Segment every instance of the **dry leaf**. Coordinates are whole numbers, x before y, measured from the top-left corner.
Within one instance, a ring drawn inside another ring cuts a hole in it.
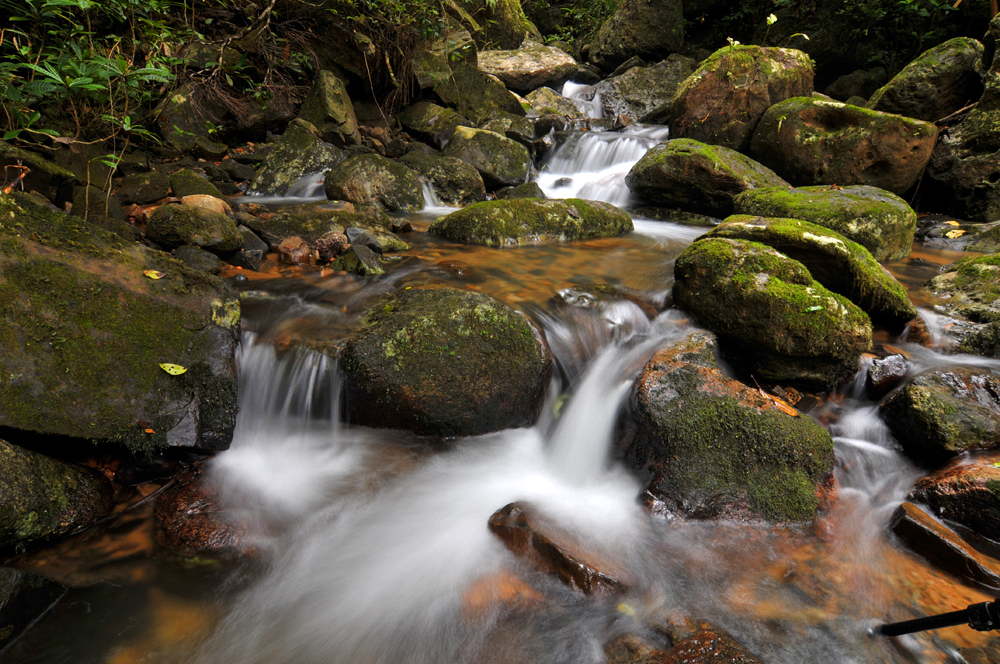
[[[967,232],[964,230],[953,230],[945,233],[946,238],[954,239],[960,237]]]
[[[164,278],[166,275],[166,273],[155,270],[149,269],[151,270],[144,270],[143,274],[149,278],[156,280]]]

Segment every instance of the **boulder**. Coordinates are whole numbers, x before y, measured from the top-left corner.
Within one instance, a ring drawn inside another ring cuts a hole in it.
[[[505,186],[512,186],[524,183],[528,176],[532,163],[527,149],[517,142],[493,132],[465,127],[457,127],[443,152],[445,156],[458,158],[474,167],[481,175],[487,189],[491,190]]]
[[[937,137],[937,128],[930,123],[835,102],[805,97],[795,97],[773,105],[763,115],[753,135],[750,149],[756,158],[795,185],[871,185],[901,195],[916,183],[931,157]]]
[[[529,118],[512,114],[505,111],[495,111],[479,128],[500,134],[518,142],[532,150],[536,132],[534,122]]]
[[[170,249],[185,245],[193,245],[217,254],[221,254],[239,250],[242,245],[242,237],[237,229],[234,221],[226,215],[203,208],[173,204],[166,204],[158,207],[147,216],[146,237],[164,247]]]
[[[535,90],[529,94],[525,98],[531,106],[532,114],[536,116],[554,115],[572,118],[583,118],[588,116],[586,110],[571,99],[564,97],[551,88],[544,87]]]
[[[625,176],[625,183],[632,192],[652,204],[673,207],[708,215],[721,217],[733,213],[733,199],[744,191],[762,187],[787,189],[789,185],[772,171],[749,158],[729,148],[709,145],[690,139],[673,139],[650,148]]]
[[[520,93],[527,93],[541,87],[559,87],[573,75],[578,67],[576,61],[567,53],[557,48],[526,40],[517,50],[488,50],[478,53],[478,66],[485,72],[498,78],[507,88]]]
[[[902,259],[910,254],[916,227],[916,214],[905,201],[889,192],[871,186],[850,186],[841,188],[822,186],[793,188],[763,188],[749,190],[735,197],[733,205],[734,213],[768,217],[784,217],[804,220],[836,231],[867,249],[878,262]]]
[[[489,75],[466,61],[454,67],[446,84],[438,87],[436,91],[438,96],[446,105],[454,106],[461,115],[477,124],[486,121],[495,110],[502,110],[518,115],[524,115],[525,111],[516,97],[510,93],[499,79]]]
[[[976,101],[982,93],[982,80],[975,68],[983,56],[983,44],[969,37],[956,37],[926,51],[905,67],[884,86],[873,93],[866,108],[931,122],[941,119]]]
[[[882,417],[908,455],[920,462],[937,463],[961,452],[1000,446],[1000,379],[985,370],[965,367],[952,367],[925,372],[915,378],[881,404]]]
[[[123,204],[145,204],[157,201],[168,196],[170,192],[170,184],[169,177],[161,171],[153,170],[143,173],[137,173],[126,176],[122,181],[115,193],[119,201]]]
[[[316,128],[307,122],[296,119],[291,122],[285,132],[272,146],[252,183],[248,193],[271,196],[284,194],[304,175],[322,173],[347,159],[346,152],[322,140]]]
[[[0,569],[0,650],[5,650],[8,645],[12,643],[65,594],[67,588],[61,584],[34,573],[5,567]]]
[[[860,69],[848,74],[841,75],[823,90],[824,94],[839,101],[846,102],[853,98],[861,98],[866,102],[874,92],[890,80],[884,67],[875,67],[870,69]]]
[[[947,297],[940,305],[945,311],[982,323],[1000,321],[1000,254],[991,254],[984,256],[966,258],[947,267],[945,272],[932,279],[926,286],[931,292]]]
[[[820,504],[821,487],[832,479],[833,443],[829,433],[806,416],[788,414],[760,392],[726,376],[717,362],[715,338],[710,333],[698,332],[676,345],[656,352],[635,383],[630,403],[637,430],[635,438],[619,449],[631,465],[651,479],[646,490],[671,514],[702,519],[720,518],[765,519],[774,522],[811,522]]]
[[[424,199],[421,185],[414,172],[402,165],[378,154],[362,154],[351,158],[335,166],[326,172],[324,179],[324,189],[328,199],[350,201],[356,204],[375,205],[393,212],[413,212],[424,208]]]
[[[0,232],[6,252],[0,255],[0,339],[0,375],[0,426],[108,443],[124,444],[136,453],[162,446],[179,446],[221,451],[230,444],[236,413],[236,372],[234,352],[239,330],[240,307],[236,293],[220,279],[191,269],[165,254],[86,225],[72,217],[38,206],[19,194],[0,196],[0,216],[6,219]],[[188,370],[180,375],[168,374],[159,363],[177,364]],[[149,269],[165,275],[157,280],[145,275]]]
[[[684,20],[681,0],[624,1],[616,12],[603,23],[590,45],[588,61],[608,73],[631,57],[638,56],[647,60],[657,61],[681,49],[684,39]]]
[[[4,182],[21,177],[20,184],[13,187],[13,191],[37,192],[59,208],[73,200],[75,187],[86,184],[71,171],[31,151],[19,148],[0,140],[0,169],[3,173]]]
[[[1000,542],[1000,468],[997,464],[1000,460],[1000,454],[994,451],[965,455],[917,482],[907,499],[928,506],[937,517],[961,524],[981,535]]]
[[[192,83],[186,83],[176,90],[158,106],[153,115],[156,119],[160,134],[170,146],[181,152],[188,152],[196,156],[214,160],[223,157],[228,149],[225,144],[212,140],[211,124],[220,125],[225,114],[224,110],[207,98],[205,89]]]
[[[182,169],[171,174],[169,180],[173,196],[177,198],[183,198],[188,196],[201,195],[212,196],[221,200],[225,201],[225,197],[218,188],[199,172],[191,169]]]
[[[977,326],[966,335],[956,349],[957,352],[973,354],[1000,359],[1000,321]]]
[[[358,123],[351,100],[347,93],[344,82],[331,71],[321,70],[301,107],[298,118],[313,125],[317,130],[322,140],[340,147],[360,143],[360,137],[358,133]]]
[[[532,425],[540,411],[551,368],[551,359],[526,320],[502,303],[483,294],[446,288],[408,288],[389,295],[368,310],[362,319],[362,328],[347,339],[340,361],[345,377],[346,412],[350,422],[367,426],[408,429],[422,435],[466,436]]]
[[[334,201],[320,202],[286,207],[267,219],[248,216],[245,221],[249,229],[260,236],[271,248],[276,249],[287,238],[298,237],[317,250],[323,238],[329,238],[331,234],[343,235],[349,227],[364,228],[378,240],[384,251],[392,252],[408,250],[409,246],[388,230],[392,222],[385,213],[375,208],[355,208],[352,204]]]
[[[668,125],[674,97],[680,84],[696,70],[696,61],[676,52],[657,64],[647,67],[634,67],[617,76],[607,78],[595,86],[600,95],[605,115],[614,118],[624,116],[634,121]]]
[[[867,315],[847,299],[830,291],[814,280],[803,265],[760,243],[707,237],[690,245],[675,261],[673,293],[674,302],[719,336],[725,357],[761,380],[831,387],[851,378],[857,371],[861,354],[871,349],[872,327]]]
[[[401,158],[400,163],[416,172],[429,184],[438,200],[443,206],[462,207],[487,199],[482,177],[472,165],[455,157],[431,155],[423,152],[413,151]]]
[[[110,513],[113,506],[111,483],[103,476],[91,469],[68,464],[0,440],[0,549],[7,550],[59,538],[84,529]]]
[[[508,199],[476,203],[438,219],[429,227],[428,232],[459,242],[492,246],[506,246],[530,244],[548,240],[562,241],[621,235],[634,229],[631,217],[623,211],[607,203],[574,199],[545,200],[533,199]]]
[[[471,127],[475,124],[452,109],[442,107],[427,101],[422,101],[408,107],[398,114],[398,118],[403,127],[410,133],[424,141],[443,147],[447,142],[454,128],[458,126]]]
[[[906,324],[918,315],[903,286],[873,258],[869,251],[835,231],[802,220],[782,218],[767,218],[744,215],[735,215],[725,219],[723,224],[711,230],[705,237],[717,237],[755,241],[769,246],[806,266],[813,278],[830,290],[846,297],[868,314],[872,321],[896,333],[902,332]]]
[[[731,46],[720,49],[702,63],[679,87],[672,111],[670,125],[671,137],[688,138],[745,152],[749,149],[751,138],[761,117],[769,107],[790,97],[808,96],[813,91],[813,74],[811,62],[806,54],[798,50],[752,46]]]
[[[363,245],[352,245],[346,251],[330,262],[330,269],[341,270],[366,277],[384,274],[384,270],[378,254],[368,247]]]
[[[536,199],[544,200],[548,198],[537,182],[529,182],[524,184],[505,188],[496,191],[495,196],[496,200]]]

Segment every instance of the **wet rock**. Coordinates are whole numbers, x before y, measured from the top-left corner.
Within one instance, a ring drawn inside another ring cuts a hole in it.
[[[173,256],[193,269],[212,274],[218,274],[221,270],[222,266],[222,262],[219,257],[196,246],[190,245],[183,245],[173,250]]]
[[[0,650],[5,649],[7,645],[13,642],[65,594],[67,588],[61,584],[34,573],[10,568],[0,568]]]
[[[966,335],[956,349],[957,352],[979,355],[1000,359],[1000,321],[977,326]]]
[[[115,194],[119,201],[124,204],[140,204],[152,203],[168,196],[170,189],[169,177],[161,171],[155,170],[144,173],[137,173],[124,177]]]
[[[159,207],[147,216],[146,237],[167,248],[173,248],[185,245],[193,245],[217,254],[239,250],[242,245],[242,239],[234,221],[225,215],[206,209],[183,205],[167,204]]]
[[[673,138],[688,138],[741,151],[749,150],[751,138],[760,118],[769,107],[788,98],[810,95],[813,88],[813,70],[808,56],[799,50],[739,45],[720,49],[711,56],[679,87],[673,107],[670,129]]]
[[[925,287],[932,291],[947,298],[940,306],[949,313],[961,315],[971,320],[984,323],[1000,321],[1000,253],[983,256],[967,258],[947,267],[947,271],[932,279]]]
[[[870,69],[861,69],[840,76],[824,89],[824,94],[836,100],[854,104],[849,100],[859,98],[865,102],[882,86],[888,82],[888,75],[884,67],[877,67]]]
[[[834,230],[864,247],[880,262],[901,259],[909,255],[916,227],[916,214],[905,201],[889,192],[874,187],[864,186],[835,187],[816,186],[790,189],[769,187],[745,191],[734,199],[734,213],[768,217],[784,217],[804,220]]]
[[[286,238],[297,236],[315,248],[316,242],[327,233],[344,233],[348,227],[364,228],[375,237],[386,252],[406,251],[410,246],[387,230],[393,225],[391,219],[383,212],[373,207],[355,206],[336,201],[325,201],[286,207],[274,215],[266,219],[249,217],[245,219],[248,226],[272,247],[277,247]]]
[[[680,84],[696,70],[695,60],[676,53],[664,60],[652,66],[633,67],[621,74],[604,80],[596,86],[596,91],[601,94],[601,100],[606,115],[612,117],[625,116],[634,121],[661,124],[668,124],[673,101]]]
[[[478,66],[484,71],[499,78],[508,89],[523,93],[530,92],[541,87],[558,87],[570,78],[578,66],[575,60],[567,53],[557,48],[526,40],[517,50],[486,50],[478,53]]]
[[[360,143],[360,137],[358,133],[358,123],[351,100],[347,93],[344,82],[331,71],[321,70],[301,107],[298,118],[313,125],[318,131],[323,141],[341,147]]]
[[[227,261],[233,266],[254,271],[259,271],[265,260],[265,252],[258,250],[241,250],[231,254],[227,257]],[[231,279],[243,278],[239,283],[248,279],[245,275],[236,275]]]
[[[535,182],[531,182],[513,187],[509,187],[498,190],[495,194],[497,200],[534,199],[547,199],[540,186]]]
[[[1000,468],[996,465],[1000,460],[998,452],[984,452],[962,456],[936,472],[918,481],[909,495],[908,500],[926,505],[935,516],[964,525],[979,534],[996,541],[1000,541]]]
[[[91,469],[74,466],[16,446],[0,439],[0,549],[8,550],[54,539],[82,530],[110,513],[113,505],[111,485],[104,477]]]
[[[385,273],[378,255],[369,247],[362,245],[351,245],[340,256],[330,262],[330,268],[350,272],[363,277],[373,276]]]
[[[252,181],[256,174],[255,169],[251,166],[231,158],[221,161],[221,167],[234,182],[245,182]]]
[[[445,145],[455,127],[460,126],[473,127],[474,123],[452,109],[442,107],[427,101],[421,101],[404,109],[398,116],[399,121],[405,129],[413,135],[427,142],[441,147]]]
[[[530,149],[535,138],[535,126],[531,119],[511,114],[505,111],[497,111],[492,114],[487,122],[479,127],[485,130],[494,132],[503,135],[524,145]]]
[[[72,172],[33,152],[16,147],[0,139],[0,171],[2,171],[4,184],[13,184],[13,180],[23,175],[19,185],[14,186],[13,191],[37,192],[60,208],[73,199],[74,188],[86,184]]]
[[[209,566],[241,560],[256,555],[256,549],[247,539],[245,531],[235,523],[220,505],[218,490],[204,475],[198,475],[192,481],[172,487],[158,497],[154,509],[154,535],[157,546],[172,558],[187,565],[198,566]]]
[[[953,532],[939,523],[918,507],[909,502],[905,502],[895,511],[888,528],[911,550],[926,558],[942,569],[976,585],[993,590],[1000,589],[1000,570],[984,556],[980,554]]]
[[[529,153],[525,147],[515,141],[493,132],[463,127],[457,127],[443,153],[446,156],[458,158],[473,166],[482,176],[485,186],[490,190],[505,186],[514,186],[525,182],[532,164]]]
[[[424,202],[421,186],[413,171],[402,165],[376,154],[366,154],[353,157],[331,168],[324,177],[324,191],[330,200],[346,200],[358,204],[373,204],[390,211],[399,212],[413,212],[423,208]]]
[[[724,147],[708,145],[691,139],[674,139],[650,148],[626,175],[625,182],[631,191],[653,204],[674,207],[714,216],[727,216],[733,212],[733,199],[742,192],[761,187],[789,187],[786,182],[769,169],[736,151]]]
[[[833,293],[814,280],[803,265],[762,244],[740,240],[705,238],[695,242],[680,255],[675,264],[674,302],[719,336],[727,358],[741,366],[759,379],[780,382],[790,381],[820,387],[830,387],[849,379],[857,372],[860,356],[871,348],[871,323],[866,314],[844,297]]]
[[[829,433],[806,416],[792,416],[756,390],[724,375],[717,361],[715,340],[710,333],[698,332],[675,346],[658,351],[645,367],[634,387],[630,404],[638,432],[618,446],[630,465],[652,479],[646,488],[672,514],[701,519],[718,518],[764,519],[775,522],[802,522],[811,520],[820,505],[819,492],[831,476],[833,464],[833,443]]]
[[[874,399],[879,399],[886,395],[904,379],[909,371],[909,364],[903,355],[895,354],[887,357],[874,360],[868,372],[866,379],[866,388],[869,395]]]
[[[312,125],[304,121],[297,119],[291,122],[283,135],[276,141],[268,152],[252,183],[248,193],[266,195],[283,195],[304,175],[324,172],[347,159],[346,152],[322,140],[317,129]]]
[[[554,115],[572,118],[586,117],[586,111],[571,99],[564,97],[550,88],[545,87],[535,90],[525,97],[532,107],[532,113],[537,116]]]
[[[241,224],[236,227],[239,232],[243,241],[242,246],[242,250],[249,251],[259,251],[263,253],[267,252],[269,248],[268,244],[258,237],[251,229],[246,226]]]
[[[773,105],[763,115],[753,134],[751,149],[755,158],[795,185],[870,185],[901,195],[916,183],[931,157],[937,137],[937,128],[930,123],[835,102],[803,97],[795,97]]]
[[[128,218],[122,206],[115,197],[93,186],[86,187],[80,186],[75,189],[72,210],[73,215],[84,219],[89,223],[116,234],[130,241],[137,239],[138,231],[128,223]]]
[[[742,215],[727,217],[724,223],[710,231],[707,236],[755,241],[770,246],[807,267],[812,277],[832,291],[846,297],[868,314],[873,321],[896,333],[901,332],[907,323],[917,317],[917,310],[910,300],[904,287],[887,271],[879,265],[865,248],[834,231],[805,221],[783,218],[767,218]]]
[[[416,172],[428,182],[442,205],[460,207],[487,199],[482,176],[472,165],[456,157],[438,156],[415,151],[409,153],[400,159],[401,163]]]
[[[86,225],[73,217],[49,211],[16,194],[0,197],[0,214],[5,220],[0,236],[8,253],[0,255],[0,291],[6,304],[0,315],[0,363],[7,378],[0,386],[0,426],[126,445],[136,452],[163,446],[182,446],[208,450],[226,449],[231,440],[236,410],[236,375],[234,351],[239,328],[239,302],[235,292],[218,278],[193,270],[165,254]],[[174,363],[188,368],[184,375],[172,376],[161,370],[158,363]],[[167,275],[158,281],[144,276],[144,270],[156,270]]]
[[[957,367],[930,371],[916,377],[881,406],[883,418],[907,454],[919,461],[939,462],[962,451],[997,447],[1000,443],[1000,379],[980,369]]]
[[[730,636],[706,623],[702,623],[701,627],[696,634],[679,642],[669,650],[652,654],[646,664],[762,664],[761,660],[753,655]]]
[[[161,135],[174,149],[209,159],[218,159],[225,155],[228,146],[211,139],[207,122],[211,122],[217,125],[222,123],[223,110],[205,98],[205,94],[194,85],[189,83],[179,88],[159,105],[154,114]]]
[[[607,203],[574,199],[549,200],[529,199],[509,199],[477,203],[438,219],[429,227],[428,232],[456,241],[491,246],[505,246],[529,244],[547,240],[563,241],[620,235],[632,230],[633,224],[627,213]]]
[[[556,576],[564,583],[587,594],[620,594],[626,591],[626,585],[610,573],[601,570],[597,564],[587,560],[584,552],[572,551],[573,543],[562,533],[539,517],[530,506],[523,503],[511,503],[494,513],[488,521],[489,530],[500,539],[509,550],[528,561],[535,567],[546,573]]]
[[[684,39],[684,20],[681,0],[652,0],[648,2],[625,3],[602,25],[590,46],[588,61],[605,71],[610,71],[629,58],[635,56],[655,61],[663,59],[672,53],[680,50]]]
[[[315,249],[318,255],[319,262],[326,263],[331,261],[342,254],[348,249],[350,242],[345,234],[337,232],[328,232],[318,238],[315,242]]]
[[[311,252],[310,246],[300,238],[294,236],[285,239],[280,243],[277,250],[278,258],[281,263],[294,264],[309,264],[310,260]]]
[[[182,199],[187,196],[200,195],[212,196],[221,200],[225,201],[225,197],[217,187],[199,173],[191,169],[183,169],[172,173],[169,177],[170,184],[174,197]]]
[[[368,426],[408,429],[420,434],[462,436],[531,425],[538,416],[551,367],[551,359],[536,339],[529,324],[515,312],[487,295],[447,288],[436,289],[412,288],[388,296],[365,313],[362,329],[348,339],[341,358],[345,379],[347,413],[351,422]]]

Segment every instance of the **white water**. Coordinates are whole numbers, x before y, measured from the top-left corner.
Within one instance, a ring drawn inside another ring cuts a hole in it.
[[[590,86],[567,81],[560,92],[562,96],[573,101],[576,105],[584,110],[589,118],[596,119],[600,119],[604,117],[603,106],[600,92],[595,90],[594,86]]]

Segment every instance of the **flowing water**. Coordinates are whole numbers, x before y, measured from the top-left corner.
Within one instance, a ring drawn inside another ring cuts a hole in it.
[[[958,662],[957,649],[987,644],[989,637],[960,627],[888,641],[864,636],[871,622],[960,609],[987,597],[928,567],[896,546],[885,533],[886,522],[922,472],[906,460],[859,384],[848,385],[810,412],[835,436],[837,494],[834,504],[813,528],[780,528],[724,522],[684,522],[646,515],[636,499],[642,484],[610,459],[616,423],[637,373],[655,350],[683,339],[694,329],[684,315],[669,309],[673,260],[702,230],[665,222],[638,221],[630,236],[506,250],[455,245],[421,232],[441,211],[431,204],[407,239],[415,247],[383,277],[365,281],[323,270],[275,267],[253,276],[244,291],[245,334],[240,351],[240,412],[232,448],[209,461],[205,469],[228,515],[257,550],[253,563],[231,572],[183,573],[154,554],[147,517],[75,541],[19,563],[81,584],[19,642],[0,655],[1,662],[193,662],[197,664],[478,663],[598,664],[608,641],[627,632],[659,639],[650,624],[669,630],[683,615],[713,622],[766,662]],[[395,431],[365,429],[340,423],[337,363],[297,344],[320,346],[351,331],[368,303],[397,287],[437,282],[489,293],[530,316],[545,334],[558,369],[535,427],[438,442]],[[630,587],[626,597],[583,596],[533,569],[511,554],[485,526],[492,513],[512,502],[522,501]],[[648,147],[666,136],[659,128],[641,128],[625,134],[578,133],[566,137],[546,160],[538,180],[548,193],[627,202],[621,178]],[[903,341],[886,339],[914,356],[915,371],[960,362],[1000,370],[998,361],[948,355]],[[72,554],[96,542],[133,552],[86,566]]]

